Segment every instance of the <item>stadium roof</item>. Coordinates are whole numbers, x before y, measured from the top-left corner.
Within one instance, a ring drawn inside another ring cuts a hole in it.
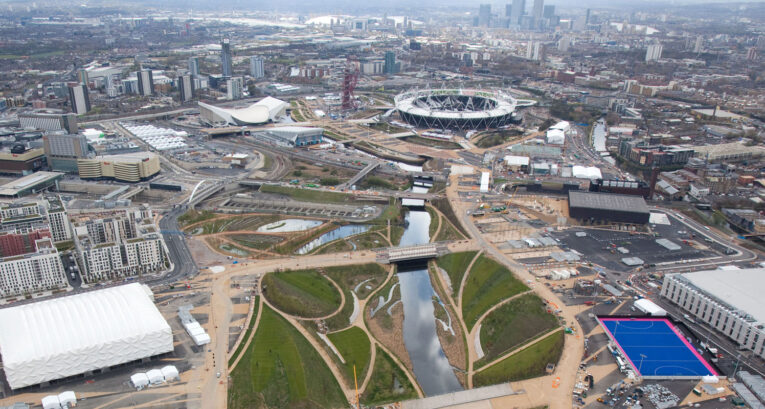
[[[692,285],[737,309],[745,312],[753,317],[759,322],[765,322],[765,311],[762,307],[761,297],[765,290],[765,268],[753,268],[737,270],[708,270],[682,274]]]
[[[604,193],[581,192],[575,191],[569,191],[569,203],[570,207],[588,208],[609,211],[624,211],[644,213],[649,213],[648,207],[643,197],[639,196]]]
[[[8,383],[12,389],[16,389],[140,359],[165,353],[173,350],[173,339],[171,329],[154,304],[150,289],[143,284],[133,283],[4,309],[0,309],[0,351]]]

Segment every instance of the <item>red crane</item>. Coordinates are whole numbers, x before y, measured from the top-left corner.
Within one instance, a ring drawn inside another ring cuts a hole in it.
[[[359,74],[359,70],[357,58],[354,56],[349,56],[347,59],[344,71],[342,101],[342,110],[351,110],[356,108],[356,103],[354,97],[354,90],[357,84]]]

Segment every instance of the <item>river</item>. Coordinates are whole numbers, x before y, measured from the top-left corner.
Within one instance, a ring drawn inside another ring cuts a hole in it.
[[[405,345],[411,359],[415,376],[426,397],[463,390],[441,346],[436,330],[436,324],[432,299],[435,294],[430,279],[426,265],[412,267],[400,267],[398,275],[404,312],[403,332]],[[400,246],[405,246],[429,243],[429,235],[430,215],[425,211],[412,210],[406,214],[407,227],[401,239]],[[415,188],[415,192],[427,191],[427,188]]]

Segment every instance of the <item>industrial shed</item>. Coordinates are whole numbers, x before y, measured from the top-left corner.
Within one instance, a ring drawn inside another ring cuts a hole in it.
[[[574,191],[569,191],[569,211],[570,217],[580,220],[598,222],[610,222],[640,224],[645,224],[649,222],[650,212],[644,199],[639,196],[584,192]]]
[[[0,310],[0,351],[6,376],[10,387],[15,389],[76,375],[170,352],[174,349],[172,331],[170,327],[154,304],[152,292],[147,286],[137,283],[123,285],[4,309]]]

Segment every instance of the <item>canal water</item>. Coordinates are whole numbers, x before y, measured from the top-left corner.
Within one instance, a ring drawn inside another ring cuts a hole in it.
[[[400,266],[398,275],[404,312],[403,332],[405,345],[411,359],[415,376],[427,397],[461,390],[463,389],[444,353],[437,335],[433,303],[434,292],[427,269],[427,264],[416,266]],[[429,243],[429,234],[430,216],[425,210],[411,210],[406,214],[407,227],[401,239],[400,246],[406,246]]]
[[[346,226],[341,226],[333,230],[322,235],[306,244],[296,251],[297,254],[303,255],[308,253],[314,249],[326,243],[353,235],[363,233],[369,230],[371,226],[367,225],[344,225]]]

